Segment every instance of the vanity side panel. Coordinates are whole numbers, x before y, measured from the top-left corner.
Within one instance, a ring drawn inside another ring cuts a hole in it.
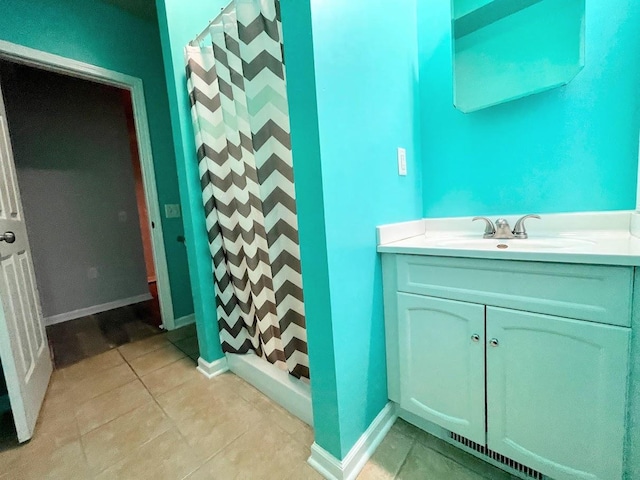
[[[488,305],[626,327],[630,327],[633,267],[565,264],[556,263],[477,259],[408,255],[399,255],[397,265],[398,291]]]
[[[627,438],[625,453],[625,479],[629,480],[636,479],[640,479],[640,269],[636,267],[634,275],[633,306],[632,310],[631,323],[632,330],[631,335],[630,358],[630,373],[628,399]]]
[[[399,340],[397,310],[397,261],[398,255],[394,254],[382,254],[383,291],[384,307],[386,352],[388,395],[389,399],[397,403],[400,403],[400,375],[399,352]]]

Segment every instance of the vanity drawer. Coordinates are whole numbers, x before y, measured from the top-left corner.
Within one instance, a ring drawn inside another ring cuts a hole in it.
[[[397,255],[397,291],[514,309],[628,327],[631,322],[631,303],[633,283],[633,267],[627,267],[476,259],[407,255]]]

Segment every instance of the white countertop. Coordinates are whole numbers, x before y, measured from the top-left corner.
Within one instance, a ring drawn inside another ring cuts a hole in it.
[[[525,223],[530,239],[511,239],[507,240],[483,239],[484,222],[471,222],[472,217],[429,219],[386,225],[378,227],[378,252],[453,257],[496,259],[628,266],[640,266],[640,213],[629,211],[557,214],[541,214],[542,220],[530,219]],[[519,216],[505,216],[512,228]],[[554,244],[562,244],[558,249]]]

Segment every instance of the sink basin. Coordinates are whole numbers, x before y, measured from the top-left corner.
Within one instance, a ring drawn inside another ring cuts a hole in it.
[[[529,239],[490,239],[463,237],[448,237],[450,238],[429,239],[425,239],[430,246],[437,247],[461,249],[504,250],[516,250],[520,251],[535,250],[554,250],[581,247],[585,247],[596,244],[593,241],[573,238],[554,237]]]
[[[540,221],[530,224],[529,239],[482,239],[482,225],[474,224],[471,217],[441,218],[431,218],[378,227],[378,252],[430,256],[503,260],[569,263],[597,265],[640,266],[640,213],[614,212],[555,214],[545,215]]]

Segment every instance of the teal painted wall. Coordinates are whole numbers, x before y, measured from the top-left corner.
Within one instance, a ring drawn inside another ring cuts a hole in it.
[[[323,185],[318,118],[310,1],[281,0],[285,61],[287,65],[287,84],[291,129],[291,135],[300,239],[302,273],[309,351],[315,441],[338,458],[342,453],[338,402],[337,379],[329,278]]]
[[[179,184],[187,249],[201,358],[209,362],[223,357],[218,334],[214,284],[200,185],[199,175],[186,81],[184,54],[184,48],[228,2],[228,0],[192,1],[187,5],[181,0],[156,0],[168,92],[172,134]]]
[[[172,139],[168,113],[167,94],[157,25],[135,17],[117,8],[96,0],[57,0],[53,2],[45,0],[22,1],[18,0],[3,0],[0,4],[0,39],[138,77],[143,79],[160,204],[178,203],[178,189]],[[162,218],[162,222],[174,308],[174,314],[177,318],[191,314],[193,310],[185,249],[176,239],[184,231],[180,220]]]
[[[424,213],[427,217],[610,210],[635,208],[638,141],[640,126],[640,38],[637,34],[640,23],[640,2],[625,0],[586,0],[586,66],[568,86],[465,115],[453,108],[450,14],[450,1],[418,1],[422,144]]]
[[[422,212],[420,163],[418,159],[418,85],[416,13],[415,0],[388,1],[286,0],[282,4],[291,111],[294,165],[299,206],[303,277],[308,327],[316,442],[336,457],[343,458],[387,402],[380,260],[376,252],[375,225],[419,218]],[[396,147],[407,148],[409,176],[400,178],[397,173]],[[313,93],[308,87],[314,76],[317,101],[317,128]],[[309,37],[309,2],[313,43]],[[316,224],[324,222],[324,231]],[[323,291],[314,291],[318,283]]]

